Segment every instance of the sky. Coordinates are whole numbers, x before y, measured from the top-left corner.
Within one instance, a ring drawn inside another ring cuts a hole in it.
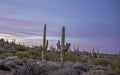
[[[8,39],[9,40],[16,39],[16,43],[20,42],[21,44],[23,43],[30,46],[33,45],[38,45],[38,46],[42,44],[42,41],[44,25],[45,23],[47,26],[47,38],[49,41],[49,46],[53,45],[56,46],[57,40],[61,40],[61,30],[62,26],[65,26],[66,36],[66,42],[71,43],[71,48],[75,47],[73,46],[79,47],[80,50],[91,50],[94,48],[99,48],[100,52],[109,53],[118,53],[120,50],[120,0],[0,0],[0,38]]]

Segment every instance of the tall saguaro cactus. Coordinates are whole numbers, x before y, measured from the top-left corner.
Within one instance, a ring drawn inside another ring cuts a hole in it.
[[[63,25],[62,30],[61,44],[59,40],[58,39],[57,48],[60,49],[60,59],[61,63],[64,63],[64,56],[65,52],[67,52],[70,46],[70,43],[66,43],[66,46],[65,43],[65,27]]]
[[[42,60],[44,60],[44,54],[46,49],[47,51],[48,45],[48,40],[46,40],[46,24],[45,23],[44,28],[43,41],[43,45],[41,46],[42,52]]]

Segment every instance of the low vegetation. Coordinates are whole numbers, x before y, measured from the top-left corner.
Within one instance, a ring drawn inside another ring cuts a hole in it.
[[[1,75],[1,71],[2,69],[2,72],[7,71],[15,71],[10,73],[14,73],[16,74],[9,74],[11,75],[99,75],[119,75],[120,73],[120,54],[105,54],[99,53],[98,48],[97,50],[93,49],[93,50],[89,52],[87,51],[80,51],[79,48],[75,48],[75,46],[73,50],[70,49],[70,43],[66,43],[65,45],[65,29],[63,26],[62,29],[61,43],[58,39],[57,48],[57,49],[52,46],[51,46],[48,51],[48,40],[46,40],[46,24],[44,27],[43,41],[43,45],[41,46],[37,46],[27,47],[24,45],[19,44],[15,43],[15,39],[11,42],[7,41],[9,40],[0,39],[0,75]],[[10,75],[8,74],[2,74],[3,75]]]

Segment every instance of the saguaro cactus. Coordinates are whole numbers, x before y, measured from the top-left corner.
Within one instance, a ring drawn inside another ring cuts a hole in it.
[[[57,48],[60,49],[60,60],[62,64],[64,61],[64,53],[67,52],[70,46],[70,43],[66,43],[66,46],[65,43],[65,27],[63,25],[62,30],[61,44],[59,40],[58,39]]]
[[[47,51],[48,45],[48,40],[46,40],[46,24],[45,23],[44,28],[43,41],[43,46],[41,46],[42,52],[42,60],[44,60],[44,54],[46,49]]]

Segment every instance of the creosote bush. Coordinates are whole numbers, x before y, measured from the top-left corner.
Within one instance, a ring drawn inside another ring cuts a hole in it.
[[[107,66],[111,64],[110,61],[104,58],[98,58],[92,61],[92,63],[96,65]]]
[[[4,54],[0,54],[0,58],[5,58],[9,56],[13,56],[12,55],[11,53],[2,53]]]
[[[23,46],[21,45],[17,45],[19,46],[16,46],[16,50],[19,51],[25,51],[27,49]]]
[[[77,56],[76,56],[71,52],[66,52],[65,55],[65,61],[70,61],[75,62],[79,60]]]
[[[5,53],[9,53],[9,50],[0,50],[0,55]]]
[[[119,70],[120,72],[120,57],[117,58],[112,61],[111,60],[111,65],[110,65],[113,70]]]
[[[17,51],[17,56],[20,58],[30,58],[30,54],[26,51],[21,52],[23,51],[19,51],[18,53]]]

